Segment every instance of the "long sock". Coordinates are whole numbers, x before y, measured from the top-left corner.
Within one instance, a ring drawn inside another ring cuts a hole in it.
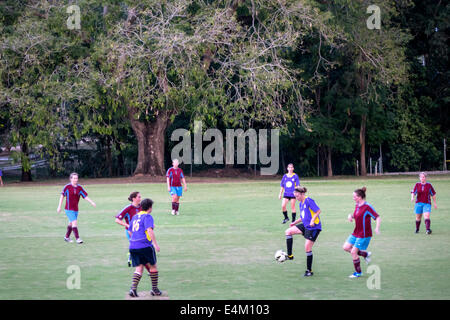
[[[292,235],[286,235],[287,252],[287,253],[290,257],[292,255],[293,239]]]
[[[353,262],[355,270],[357,273],[361,273],[360,260],[359,258],[355,260],[353,260]]]
[[[74,233],[76,239],[80,239],[79,238],[78,228],[77,227],[73,227],[72,229]]]
[[[296,219],[296,212],[292,212],[292,221],[293,223]]]
[[[142,276],[142,275],[136,272],[134,273],[133,273],[131,289],[133,290],[137,290],[138,285]]]
[[[306,252],[307,260],[307,269],[308,271],[312,271],[313,254],[312,251],[308,251],[310,252]]]
[[[421,220],[419,220],[417,221],[416,219],[416,230],[419,230],[420,228]]]
[[[363,257],[366,258],[368,254],[367,251],[365,251],[359,250],[358,253],[358,255]]]
[[[68,238],[69,238],[72,231],[72,225],[68,225],[67,227],[67,231],[65,237]]]
[[[175,210],[175,202],[172,202],[172,210]]]
[[[287,211],[283,211],[282,213],[283,213],[285,219],[288,219],[288,216]]]
[[[179,205],[181,204],[177,203],[174,203],[175,207],[175,211],[178,211],[179,209]]]
[[[431,223],[430,219],[424,219],[425,224],[426,226],[426,230],[430,230],[430,227]]]
[[[154,290],[158,288],[158,271],[154,271],[156,272],[150,272],[150,276],[152,285],[152,289]]]

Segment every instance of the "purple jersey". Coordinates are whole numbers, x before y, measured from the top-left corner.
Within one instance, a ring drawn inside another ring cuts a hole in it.
[[[129,226],[130,224],[130,222],[133,216],[141,211],[141,206],[135,207],[135,206],[131,204],[121,210],[121,212],[114,217],[121,220],[125,220],[125,221]]]
[[[154,221],[152,216],[144,211],[141,211],[132,217],[128,230],[128,231],[132,232],[132,236],[131,234],[129,249],[139,249],[152,246],[152,240],[147,232],[147,229],[150,228],[154,229]]]
[[[423,184],[419,182],[415,184],[414,189],[410,192],[417,196],[416,199],[416,203],[424,203],[431,204],[431,196],[434,196],[436,193],[433,187],[430,183],[426,182],[428,183]]]
[[[299,178],[297,174],[293,173],[290,177],[289,174],[285,174],[282,179],[280,185],[280,186],[284,188],[284,196],[294,197],[294,193],[295,187],[299,186],[300,182]]]
[[[319,216],[316,217],[314,222],[314,226],[312,227],[310,226],[311,220],[315,213],[321,209],[317,206],[317,205],[314,200],[308,197],[306,197],[304,201],[299,203],[300,215],[302,222],[306,229],[313,230],[321,230],[321,222]]]
[[[69,210],[78,212],[78,205],[80,197],[87,198],[88,194],[82,186],[80,185],[73,186],[73,185],[69,183],[63,189],[61,193],[62,195],[66,197],[66,201],[65,210]]]

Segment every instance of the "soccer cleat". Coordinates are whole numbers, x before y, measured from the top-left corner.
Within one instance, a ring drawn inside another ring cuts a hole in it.
[[[292,255],[286,255],[286,260],[294,260],[294,256]]]
[[[419,229],[416,229],[415,232],[417,235],[419,233]]]
[[[72,239],[64,237],[64,240],[67,242],[71,243],[74,241]]]
[[[175,210],[172,210],[171,213],[173,215],[177,214],[176,213]]]
[[[426,232],[426,234],[431,234],[432,232],[431,228],[430,230],[429,228]]]
[[[175,211],[175,215],[179,216],[177,215],[179,215],[179,211]]]
[[[358,278],[362,276],[362,273],[355,272],[348,277],[350,278]]]
[[[284,219],[282,222],[282,224],[284,224],[288,222],[290,220],[288,219]]]
[[[311,271],[310,270],[306,270],[304,275],[302,276],[307,277],[313,276],[314,273]]]
[[[80,238],[79,237],[76,241],[78,244],[82,244],[83,242],[84,241]]]
[[[367,251],[367,256],[365,257],[364,258],[365,261],[367,265],[368,264],[371,262],[371,258],[370,258],[372,254],[370,251]]]
[[[130,289],[129,294],[131,297],[138,297],[137,291],[132,289]]]
[[[150,292],[151,295],[154,296],[161,296],[162,292],[157,288],[156,289],[152,289]]]

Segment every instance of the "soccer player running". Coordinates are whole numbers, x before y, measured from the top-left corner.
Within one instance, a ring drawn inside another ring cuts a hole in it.
[[[376,220],[376,226],[375,230],[376,234],[380,234],[379,229],[381,220],[380,217],[372,206],[365,201],[366,197],[366,187],[354,191],[353,196],[356,206],[353,214],[349,214],[348,217],[349,222],[353,222],[355,219],[355,227],[353,233],[348,238],[344,244],[343,249],[351,254],[353,261],[355,272],[348,277],[353,278],[357,278],[362,276],[362,272],[360,264],[360,260],[359,256],[362,256],[365,260],[367,264],[370,263],[371,252],[367,250],[369,244],[372,236],[371,218]]]
[[[313,257],[312,248],[322,228],[321,225],[321,221],[318,215],[322,212],[314,200],[306,196],[307,188],[298,186],[294,191],[294,195],[299,202],[300,215],[298,219],[291,223],[289,228],[285,231],[287,248],[288,260],[294,260],[293,252],[293,235],[298,234],[302,234],[305,239],[306,264],[307,266],[304,276],[308,277],[313,275],[312,269]]]
[[[416,183],[411,193],[411,202],[413,202],[416,195],[416,202],[414,211],[416,215],[416,229],[415,233],[419,233],[422,216],[424,214],[424,220],[426,228],[426,234],[431,234],[432,232],[430,227],[431,223],[430,217],[431,211],[431,197],[433,198],[434,204],[434,208],[437,209],[436,197],[436,193],[432,185],[426,181],[427,179],[427,175],[425,172],[421,172],[419,175],[420,182]]]
[[[131,203],[122,209],[115,217],[115,222],[120,225],[125,227],[125,234],[128,240],[130,240],[130,235],[128,231],[129,226],[131,220],[134,215],[141,211],[141,194],[136,191],[129,195],[128,199]],[[128,266],[131,267],[131,260],[129,252],[128,255]]]
[[[61,208],[64,197],[66,198],[65,212],[68,218],[69,222],[64,240],[67,242],[73,242],[70,238],[71,232],[73,231],[77,243],[80,244],[84,242],[79,236],[78,226],[77,222],[78,216],[78,207],[80,196],[87,200],[94,208],[97,205],[88,197],[88,193],[86,191],[82,186],[78,184],[78,174],[74,172],[70,174],[70,183],[64,186],[63,190],[62,190],[57,210],[58,214],[61,210]]]
[[[294,194],[294,188],[300,185],[300,181],[298,175],[294,171],[294,167],[292,163],[289,163],[287,167],[288,173],[284,175],[282,179],[280,184],[281,188],[279,195],[279,199],[282,200],[282,211],[284,218],[282,222],[284,224],[289,221],[287,210],[287,204],[289,201],[291,205],[292,219],[293,223],[296,219],[296,211],[295,206],[296,200]]]
[[[170,194],[172,198],[172,212],[171,210],[172,215],[179,215],[179,208],[180,204],[179,202],[183,192],[182,183],[184,186],[184,191],[187,191],[187,186],[183,171],[179,166],[179,161],[175,158],[172,163],[173,166],[167,170],[166,176],[167,182],[167,187]]]
[[[142,211],[133,216],[128,229],[131,235],[129,249],[133,267],[136,267],[135,271],[132,278],[132,284],[129,293],[130,297],[138,297],[137,288],[142,276],[144,266],[146,266],[150,272],[152,290],[150,291],[151,295],[157,296],[161,295],[161,291],[158,288],[158,274],[156,253],[155,251],[159,252],[160,248],[156,240],[154,230],[155,227],[153,218],[151,214],[152,210],[153,202],[151,199],[144,199],[141,203],[141,207]]]

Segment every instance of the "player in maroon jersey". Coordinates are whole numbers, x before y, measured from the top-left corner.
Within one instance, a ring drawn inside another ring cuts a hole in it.
[[[129,225],[131,220],[134,215],[141,211],[141,195],[138,191],[130,193],[128,199],[131,203],[122,209],[115,217],[115,221],[116,223],[125,227],[125,234],[129,242],[130,236],[128,231]],[[128,266],[131,267],[131,261],[129,251],[128,254]]]
[[[81,244],[83,241],[79,236],[78,228],[77,223],[78,211],[78,207],[80,196],[87,200],[94,208],[96,205],[88,196],[87,192],[82,186],[78,184],[78,173],[71,173],[70,178],[70,183],[64,186],[63,190],[62,190],[57,210],[58,214],[61,210],[62,203],[64,198],[66,198],[65,212],[69,220],[69,223],[67,227],[67,231],[64,240],[67,242],[72,242],[70,235],[73,230],[77,243]]]
[[[167,180],[167,187],[170,194],[172,198],[172,215],[179,215],[179,205],[180,205],[179,201],[183,191],[182,184],[184,185],[184,191],[187,191],[187,186],[185,178],[182,169],[178,167],[180,162],[175,158],[172,163],[173,166],[167,170],[166,176]]]
[[[353,261],[355,272],[349,277],[354,278],[361,277],[362,273],[360,265],[360,260],[359,256],[361,256],[365,259],[366,263],[370,262],[371,251],[367,251],[372,235],[371,218],[376,220],[376,226],[375,230],[376,234],[379,234],[379,229],[381,220],[378,214],[372,206],[365,201],[366,195],[366,188],[364,187],[353,192],[353,199],[356,204],[354,213],[348,215],[348,219],[351,223],[355,219],[355,227],[353,233],[348,238],[344,244],[343,249],[351,254]]]
[[[428,175],[424,172],[421,172],[419,175],[420,182],[416,183],[411,193],[411,201],[413,202],[416,195],[416,202],[414,211],[416,215],[416,233],[420,233],[419,232],[422,216],[424,214],[424,220],[426,227],[426,233],[429,234],[432,232],[430,228],[431,222],[430,218],[431,210],[431,198],[433,198],[434,204],[435,209],[437,209],[436,197],[436,193],[432,185],[426,181]]]

